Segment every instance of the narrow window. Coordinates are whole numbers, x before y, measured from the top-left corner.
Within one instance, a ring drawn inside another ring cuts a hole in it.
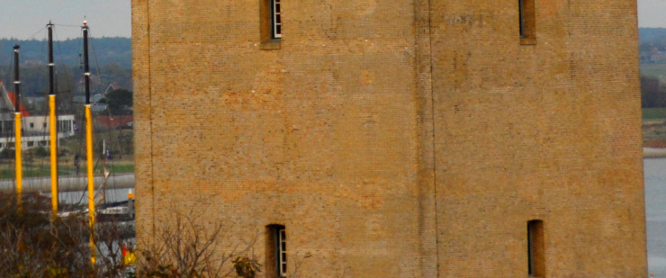
[[[267,242],[266,263],[267,273],[273,277],[279,278],[282,277],[287,277],[287,265],[286,242],[286,236],[285,227],[281,225],[269,225],[267,228]]]
[[[519,28],[521,44],[536,44],[536,32],[535,23],[536,19],[535,12],[535,4],[534,0],[518,0],[519,4]]]
[[[282,37],[282,17],[281,0],[260,0],[260,27],[261,49],[268,50],[275,50],[280,49],[280,41]]]
[[[528,274],[532,277],[545,277],[545,255],[544,244],[543,225],[543,221],[539,220],[532,220],[527,222],[527,241],[528,263]]]
[[[271,0],[272,8],[271,12],[272,18],[272,38],[275,39],[280,39],[281,37],[281,9],[280,0]]]

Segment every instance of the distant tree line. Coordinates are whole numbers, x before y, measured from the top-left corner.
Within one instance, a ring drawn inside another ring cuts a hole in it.
[[[89,42],[90,48],[90,59],[91,67],[114,63],[123,68],[131,68],[132,53],[131,44],[131,38],[104,38],[91,38]],[[14,45],[17,44],[21,46],[21,62],[36,63],[40,62],[46,64],[47,60],[47,40],[30,40],[0,39],[0,65],[10,65],[13,58],[12,50]],[[83,52],[83,43],[81,38],[53,42],[54,44],[54,57],[56,64],[63,64],[72,67],[78,66],[81,62],[80,56]]]
[[[639,44],[640,60],[642,64],[666,64],[666,28],[639,28]]]
[[[639,28],[639,38],[640,48],[641,52],[648,51],[654,49],[656,49],[660,51],[664,51],[666,44],[666,28]]]
[[[75,97],[80,96],[82,97],[84,93],[83,82],[83,69],[78,66],[61,65],[56,65],[56,79],[59,111],[67,112],[74,107]],[[94,94],[104,93],[110,84],[114,83],[121,88],[132,89],[132,68],[124,68],[115,63],[109,63],[97,68],[91,68],[91,93]],[[48,67],[44,64],[41,65],[23,64],[20,67],[21,91],[22,95],[28,97],[46,97],[49,91]],[[13,67],[6,67],[0,67],[0,74],[1,80],[8,91],[14,92],[13,82],[14,76]],[[24,104],[28,110],[32,112],[40,113],[39,108],[34,111],[25,101]]]

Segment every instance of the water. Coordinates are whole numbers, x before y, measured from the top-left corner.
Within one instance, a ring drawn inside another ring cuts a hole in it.
[[[88,195],[87,191],[72,191],[70,192],[62,192],[58,194],[60,202],[68,204],[77,204],[79,203],[84,204],[88,204]],[[128,195],[129,189],[120,188],[122,189],[107,189],[106,191],[105,198],[106,202],[110,203],[115,202],[124,201],[128,200]],[[100,203],[102,196],[100,190],[96,190],[96,203]]]
[[[648,269],[648,273],[653,273],[655,277],[666,277],[666,159],[644,159],[644,166],[645,196],[647,233]]]

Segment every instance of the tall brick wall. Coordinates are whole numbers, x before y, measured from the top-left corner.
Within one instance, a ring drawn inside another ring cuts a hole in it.
[[[437,220],[440,277],[524,277],[527,272],[526,223],[533,218],[543,220],[545,238],[547,277],[646,277],[646,267],[640,123],[640,99],[638,85],[636,6],[635,1],[536,1],[536,45],[520,44],[517,3],[513,1],[437,1],[432,2],[432,24],[434,108],[435,114]]]
[[[410,27],[414,19],[413,6],[404,0],[378,6],[374,1],[283,3],[284,35],[279,50],[261,50],[259,34],[259,1],[217,1],[184,1],[156,2],[134,1],[134,22],[148,19],[150,31],[133,35],[137,41],[149,40],[147,48],[135,43],[145,54],[138,54],[136,61],[149,61],[148,68],[136,68],[150,77],[149,89],[137,89],[138,106],[148,114],[137,120],[137,140],[150,147],[138,148],[137,163],[153,166],[139,169],[137,180],[138,220],[145,231],[154,216],[159,225],[166,220],[173,203],[185,208],[201,194],[212,196],[210,222],[229,223],[227,234],[240,237],[260,233],[268,223],[286,226],[291,264],[302,260],[301,270],[318,277],[360,277],[421,276],[418,191],[417,185],[417,127],[415,99],[414,30]],[[256,248],[260,259],[264,248]],[[312,258],[301,259],[308,252]]]
[[[608,0],[592,3],[565,1],[537,2],[537,45],[521,45],[518,34],[517,4],[512,1],[392,1],[358,0],[283,2],[283,37],[277,50],[263,50],[260,34],[260,0],[146,1],[132,0],[136,129],[137,223],[139,239],[148,239],[172,218],[174,209],[184,212],[196,203],[206,203],[205,227],[223,222],[230,242],[242,242],[263,233],[267,224],[280,224],[286,226],[290,267],[317,277],[527,277],[526,228],[528,219],[544,220],[547,277],[644,277],[646,262],[640,136],[635,3]],[[264,258],[264,237],[258,236],[255,249],[259,258]]]

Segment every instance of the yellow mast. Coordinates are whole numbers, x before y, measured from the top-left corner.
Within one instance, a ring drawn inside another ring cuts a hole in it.
[[[93,152],[92,141],[92,120],[91,113],[90,90],[90,75],[88,57],[88,27],[86,21],[84,21],[83,25],[84,61],[85,93],[86,100],[85,105],[86,129],[86,145],[87,159],[88,189],[89,224],[90,228],[90,237],[91,259],[94,266],[96,260],[95,253],[96,249],[94,241],[95,205],[94,200]]]
[[[51,189],[52,201],[52,215],[54,220],[57,216],[58,210],[58,185],[57,162],[57,137],[55,107],[56,107],[55,102],[56,98],[54,94],[49,96],[50,118],[50,141],[51,163]]]
[[[16,185],[17,203],[20,211],[22,208],[22,160],[21,151],[22,153],[21,146],[22,142],[21,141],[21,131],[22,127],[21,122],[21,113],[16,111],[15,116],[15,147],[16,169]],[[15,100],[18,102],[18,92]]]
[[[22,168],[21,145],[21,123],[20,100],[20,90],[19,67],[19,56],[20,46],[15,44],[14,49],[14,56],[15,78],[14,82],[15,92],[15,104],[14,102],[15,110],[15,147],[16,169],[16,188],[18,210],[22,210]]]
[[[53,24],[49,23],[47,26],[48,30],[49,54],[49,79],[50,83],[49,102],[50,116],[49,114],[50,137],[51,172],[52,219],[57,218],[58,208],[58,190],[57,157],[57,132],[56,101],[56,96],[54,88],[54,68],[55,66],[53,56],[53,47],[52,32]]]
[[[89,224],[91,229],[90,241],[91,249],[91,259],[94,265],[95,261],[95,250],[94,237],[92,232],[94,231],[95,213],[94,190],[93,162],[92,141],[92,126],[91,109],[90,104],[85,104],[86,130],[86,141],[87,163],[88,191]]]

